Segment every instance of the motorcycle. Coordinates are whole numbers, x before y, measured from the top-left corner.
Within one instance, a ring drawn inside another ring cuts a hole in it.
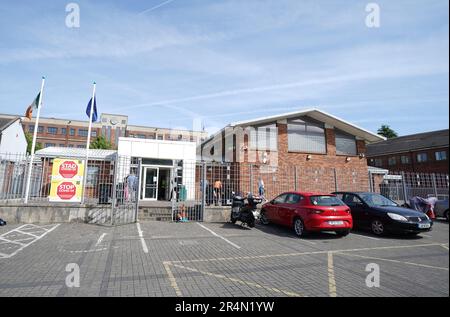
[[[230,221],[234,224],[238,221],[246,225],[252,229],[255,225],[256,220],[258,220],[260,216],[257,206],[259,204],[263,201],[261,198],[253,196],[251,193],[245,198],[234,193],[233,192],[231,217]]]

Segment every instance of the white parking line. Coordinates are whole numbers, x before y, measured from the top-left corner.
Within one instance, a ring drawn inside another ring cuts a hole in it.
[[[230,241],[224,237],[216,233],[210,229],[203,225],[199,223],[197,223],[199,226],[208,231],[213,235],[223,240],[228,243],[234,247],[238,249],[242,248],[241,247],[234,243]]]
[[[354,233],[352,233],[352,236],[356,236],[357,237],[369,239],[379,241],[381,240],[378,238],[373,237],[360,234]]]
[[[21,246],[17,250],[10,254],[3,255],[3,253],[1,258],[10,258],[14,256],[19,252],[32,244],[37,241],[41,239],[49,233],[56,229],[59,225],[58,223],[49,229],[46,229],[44,233],[42,235],[38,236],[24,232],[20,230],[29,225],[24,225],[5,233],[1,235],[0,236],[0,240],[4,241],[7,243],[17,244]],[[23,241],[23,239],[17,240],[12,240],[4,237],[12,233],[18,233],[24,235],[28,235],[32,236],[31,241],[25,244],[23,243],[17,242],[19,241]],[[39,226],[34,226],[37,227]]]
[[[149,253],[148,248],[145,241],[143,237],[143,231],[141,229],[140,224],[139,222],[135,223],[137,224],[137,228],[139,237],[141,241],[142,246],[144,253]]]
[[[99,238],[95,246],[97,246],[102,242],[104,238],[107,234],[108,233],[103,233]]]

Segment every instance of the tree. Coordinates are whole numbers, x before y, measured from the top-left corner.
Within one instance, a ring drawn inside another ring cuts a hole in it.
[[[25,132],[25,136],[27,143],[27,154],[31,154],[31,151],[33,139],[33,135],[31,133],[27,132]],[[35,146],[35,152],[41,150],[42,148],[42,144],[37,142]]]
[[[98,136],[95,140],[91,142],[90,147],[90,149],[103,149],[108,150],[112,149],[112,144],[106,140],[106,138],[102,136]]]
[[[382,136],[386,137],[388,139],[394,138],[398,137],[397,131],[396,133],[393,129],[391,129],[389,125],[382,125],[381,128],[379,128],[377,133]]]

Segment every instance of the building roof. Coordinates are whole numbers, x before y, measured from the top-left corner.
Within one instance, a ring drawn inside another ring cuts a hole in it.
[[[74,148],[47,147],[49,148],[42,149],[36,152],[35,155],[41,157],[55,158],[59,157],[64,158],[71,158],[84,159],[86,155],[86,149]],[[109,150],[89,149],[89,160],[114,160],[118,152],[113,150]]]
[[[378,142],[386,139],[379,135],[362,128],[337,117],[315,108],[310,108],[308,109],[300,110],[292,112],[249,120],[236,122],[230,124],[229,127],[236,127],[240,126],[243,127],[260,125],[287,119],[296,118],[303,116],[307,116],[311,118],[332,126],[338,129],[365,140],[370,143]],[[211,140],[216,135],[214,135],[208,140]]]
[[[14,117],[12,118],[0,118],[0,133],[7,128],[12,124],[21,118],[17,117]]]
[[[367,146],[367,156],[370,157],[399,153],[435,148],[448,147],[449,145],[449,130],[442,130],[429,132],[410,135],[389,139],[384,141],[371,144]]]

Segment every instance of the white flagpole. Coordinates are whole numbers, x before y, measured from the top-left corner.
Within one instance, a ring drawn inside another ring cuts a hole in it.
[[[94,110],[95,100],[96,86],[96,82],[94,82],[93,85],[93,92],[91,102],[90,114],[89,119],[89,124],[87,140],[86,151],[86,157],[84,169],[83,188],[82,195],[82,199],[81,203],[83,204],[85,200],[85,194],[86,186],[87,174],[88,166],[89,152],[91,135],[92,125],[92,121]]]
[[[25,195],[24,202],[26,204],[27,204],[29,199],[29,195],[31,180],[32,167],[34,159],[35,149],[36,143],[39,124],[39,120],[40,116],[43,93],[45,81],[45,77],[42,77],[42,80],[40,92],[38,103],[38,108],[37,113],[34,130],[33,137],[29,166],[28,165],[28,170]]]

